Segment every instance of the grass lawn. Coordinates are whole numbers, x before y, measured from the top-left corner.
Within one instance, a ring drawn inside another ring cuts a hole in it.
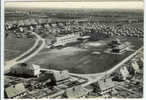
[[[12,38],[8,38],[6,39],[5,40],[5,61],[10,60],[18,56],[29,49],[30,48],[32,47],[35,42],[35,40],[29,39],[24,39],[20,38],[22,39]]]

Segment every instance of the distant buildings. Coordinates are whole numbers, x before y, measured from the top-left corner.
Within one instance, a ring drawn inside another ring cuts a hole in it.
[[[17,98],[24,95],[26,92],[26,90],[23,84],[24,83],[19,83],[15,85],[12,85],[4,89],[4,94],[6,99],[7,98],[12,99],[13,98]]]
[[[11,72],[12,74],[21,75],[35,76],[37,76],[38,77],[40,73],[40,66],[34,64],[30,64],[23,63],[19,64],[11,68]]]
[[[112,44],[114,45],[118,45],[121,44],[120,40],[116,38],[115,40],[112,40]]]

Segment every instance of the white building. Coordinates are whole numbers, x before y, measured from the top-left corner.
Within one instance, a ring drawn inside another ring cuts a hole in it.
[[[40,73],[40,66],[33,64],[32,64],[20,63],[22,64],[18,64],[18,65],[11,68],[11,73],[14,74],[19,75],[23,75],[36,76],[38,77]]]
[[[69,72],[66,70],[62,70],[64,71],[60,71],[52,72],[48,73],[50,78],[53,83],[57,85],[62,83],[63,82],[68,81],[68,80],[70,77]]]
[[[135,71],[136,72],[138,72],[139,74],[140,70],[139,66],[136,61],[132,61],[131,64],[131,65]]]
[[[68,43],[76,42],[80,36],[80,34],[76,34],[78,33],[74,34],[71,34],[63,36],[57,37],[56,38],[56,42],[52,45],[55,46],[63,46],[67,44]]]
[[[126,66],[122,66],[124,67],[121,67],[120,71],[122,75],[124,81],[125,80],[128,78],[129,74],[129,72]]]
[[[114,82],[109,78],[105,79],[102,79],[97,82],[97,84],[99,87],[99,93],[103,95],[104,94],[108,93],[108,92],[112,91],[115,86]]]

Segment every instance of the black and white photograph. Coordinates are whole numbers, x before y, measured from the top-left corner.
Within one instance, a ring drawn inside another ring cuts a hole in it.
[[[144,90],[144,64],[143,66],[144,58],[144,0],[71,0],[70,2],[67,0],[55,0],[55,2],[52,0],[35,0],[21,0],[6,0],[4,4],[4,65],[3,69],[4,73],[3,77],[4,84],[3,88],[4,99],[71,99],[75,98],[77,99],[81,98],[88,99],[95,98],[100,99],[110,98],[125,99],[142,99],[144,96],[143,92]]]

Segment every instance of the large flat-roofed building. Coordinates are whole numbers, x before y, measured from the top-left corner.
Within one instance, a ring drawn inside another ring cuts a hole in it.
[[[70,34],[63,36],[56,37],[56,42],[52,45],[55,46],[63,46],[67,44],[68,43],[76,42],[80,36],[81,35],[77,33],[75,34]]]
[[[11,72],[12,74],[21,75],[35,76],[37,76],[38,77],[40,73],[40,66],[39,65],[31,64],[30,64],[23,63],[19,64],[11,68]]]

